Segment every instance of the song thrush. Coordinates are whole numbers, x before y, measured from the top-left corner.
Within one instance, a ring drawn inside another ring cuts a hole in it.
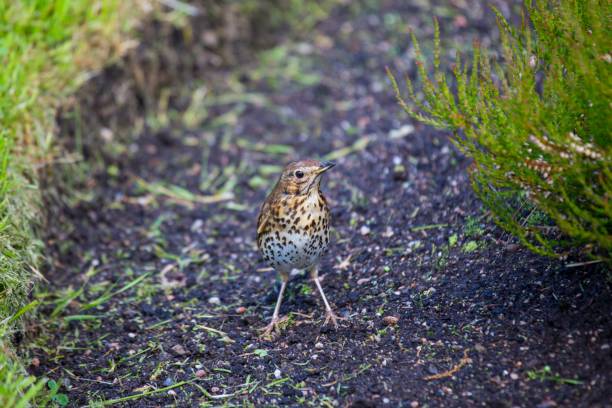
[[[320,190],[320,184],[323,173],[336,165],[331,162],[321,162],[314,160],[303,160],[288,164],[283,171],[276,185],[263,204],[258,218],[257,233],[258,246],[266,262],[278,272],[282,280],[281,286],[273,316],[269,325],[262,329],[267,337],[278,328],[280,308],[284,291],[292,269],[303,269],[308,270],[319,291],[326,308],[325,325],[331,320],[336,328],[338,318],[332,310],[321,286],[318,274],[318,260],[328,247],[329,241],[330,213],[327,202]]]

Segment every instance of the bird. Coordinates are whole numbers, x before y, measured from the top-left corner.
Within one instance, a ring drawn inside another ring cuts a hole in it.
[[[336,329],[338,326],[338,320],[345,320],[336,315],[332,309],[324,292],[318,275],[320,258],[327,250],[330,240],[330,212],[327,200],[320,190],[322,175],[336,165],[332,162],[308,159],[292,162],[286,165],[273,189],[262,204],[257,223],[257,245],[265,261],[281,276],[281,286],[271,322],[262,329],[262,336],[269,336],[274,332],[279,332],[280,319],[279,315],[283,294],[289,280],[290,272],[294,269],[306,270],[317,287],[326,309],[325,325],[331,321]]]

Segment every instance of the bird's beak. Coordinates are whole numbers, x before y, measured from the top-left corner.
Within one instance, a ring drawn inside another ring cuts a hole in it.
[[[320,163],[320,167],[319,168],[316,172],[318,174],[320,174],[330,169],[336,165],[336,163],[329,161],[324,161]]]

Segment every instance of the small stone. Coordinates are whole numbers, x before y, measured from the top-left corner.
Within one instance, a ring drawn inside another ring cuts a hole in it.
[[[387,226],[385,232],[383,232],[382,236],[386,238],[392,237],[394,234],[393,228],[391,226]]]
[[[511,373],[510,374],[510,378],[513,380],[517,380],[519,379],[519,375],[513,372]]]
[[[507,245],[506,246],[506,250],[510,252],[514,252],[519,250],[520,248],[520,246],[516,244],[512,243]]]
[[[390,399],[385,397],[383,399],[383,403],[386,404],[390,403]]]
[[[431,365],[429,365],[427,369],[429,373],[433,375],[438,374],[438,370],[435,366]]]
[[[277,368],[274,372],[274,376],[276,379],[280,379],[281,377],[281,373],[280,369]]]
[[[176,391],[174,390],[169,390],[167,393],[167,394],[172,396],[176,396]]]
[[[537,405],[537,408],[549,408],[556,407],[558,406],[556,402],[553,400],[547,399],[545,400],[544,400]]]
[[[360,278],[357,282],[358,285],[362,285],[370,281],[372,279],[370,278]]]
[[[214,386],[211,388],[211,392],[214,393],[218,393],[220,391],[219,387]]]
[[[454,17],[453,23],[456,28],[463,28],[467,27],[468,23],[468,22],[465,16],[461,15],[458,15]]]
[[[474,347],[476,351],[478,351],[480,353],[484,353],[486,350],[486,348],[480,344],[478,343],[476,343]]]
[[[315,344],[315,348],[320,349],[321,349],[325,346],[320,342],[318,342]]]
[[[135,333],[128,333],[128,337],[133,338],[134,338],[138,335]]]
[[[201,378],[205,377],[206,373],[204,370],[200,369],[198,370],[197,370],[195,374],[197,376],[195,377]]]
[[[246,311],[247,310],[246,307],[242,306],[235,308],[235,312],[238,314],[244,314]]]
[[[360,234],[362,235],[366,235],[370,233],[371,232],[370,228],[366,225],[362,225],[360,229]]]
[[[104,127],[100,129],[99,134],[102,140],[103,140],[106,142],[110,142],[113,140],[114,136],[114,134],[112,130],[108,128]]]
[[[412,401],[410,404],[411,408],[418,408],[419,406],[419,402],[417,401]]]
[[[171,349],[175,354],[179,355],[183,355],[187,354],[187,353],[183,346],[179,344],[175,344]]]
[[[413,125],[407,124],[398,129],[394,129],[389,132],[389,137],[392,139],[397,139],[405,137],[409,135],[414,132],[415,129]]]
[[[204,224],[204,223],[201,219],[197,219],[191,226],[190,228],[192,232],[196,232],[200,231]]]
[[[40,360],[38,358],[34,357],[31,361],[31,365],[34,367],[39,367],[40,363]]]
[[[163,385],[167,387],[168,386],[170,386],[174,384],[174,381],[169,377],[164,380]]]
[[[217,296],[213,296],[208,299],[208,301],[210,304],[219,305],[221,304],[221,301],[219,297]]]
[[[399,318],[395,316],[386,316],[383,318],[383,322],[388,326],[395,325],[399,322]]]

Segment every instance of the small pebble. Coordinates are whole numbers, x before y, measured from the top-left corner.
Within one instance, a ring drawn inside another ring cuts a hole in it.
[[[517,380],[519,379],[519,375],[513,372],[511,373],[510,374],[510,378],[513,380]]]
[[[360,228],[360,231],[361,235],[365,235],[369,234],[371,230],[370,229],[368,226],[364,225]]]
[[[245,308],[247,307],[242,306],[235,308],[235,312],[238,314],[242,314],[245,313],[247,309]]]
[[[320,349],[321,349],[325,346],[320,342],[318,342],[315,344],[315,348]]]
[[[217,393],[221,390],[218,387],[214,386],[211,388],[211,392],[213,393]]]
[[[192,232],[196,232],[200,230],[204,224],[204,222],[200,219],[198,219],[194,221],[194,222],[191,226],[191,228],[190,228]]]
[[[167,395],[176,396],[176,391],[174,390],[170,390],[167,392],[169,394]]]
[[[274,376],[276,379],[280,379],[281,377],[281,373],[280,369],[277,368],[274,372]]]
[[[398,129],[394,129],[389,132],[389,137],[392,139],[396,139],[405,137],[414,132],[415,129],[413,125],[407,124]]]
[[[417,401],[412,401],[410,404],[411,408],[417,408],[419,406],[419,402]]]
[[[556,407],[558,406],[556,402],[552,400],[548,399],[546,399],[538,404],[536,407],[539,408],[549,408]]]
[[[386,316],[383,318],[383,322],[388,326],[395,325],[399,322],[399,318],[395,316]]]
[[[187,354],[187,353],[183,346],[179,344],[177,344],[171,348],[172,351],[178,355],[183,355]]]
[[[372,279],[370,278],[362,278],[357,281],[358,286],[359,285],[362,285],[369,282]]]
[[[163,383],[164,386],[170,386],[174,384],[174,381],[169,377],[165,379]]]
[[[388,404],[390,401],[390,399],[385,397],[384,399],[383,397],[383,402],[384,404]]]
[[[210,304],[219,305],[221,304],[221,301],[219,297],[215,296],[208,298],[208,301]]]
[[[195,374],[197,376],[195,377],[201,378],[205,377],[206,373],[204,370],[200,369],[198,370],[197,370]]]

